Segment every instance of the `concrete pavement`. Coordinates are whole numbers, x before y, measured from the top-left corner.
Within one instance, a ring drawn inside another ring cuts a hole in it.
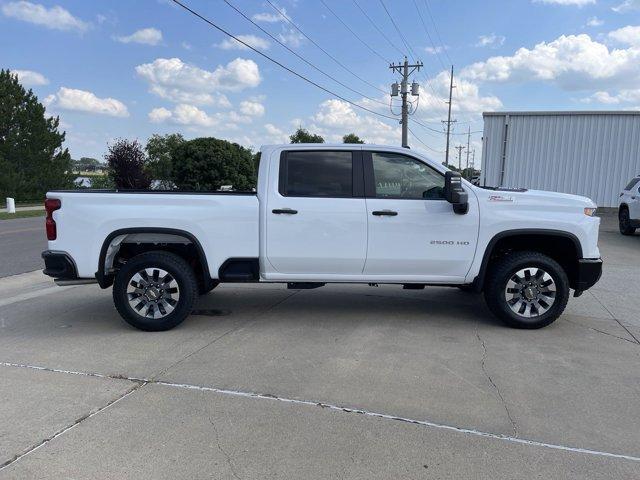
[[[398,287],[330,286],[315,290],[293,291],[278,285],[224,285],[200,299],[197,310],[210,310],[210,316],[194,315],[171,332],[147,333],[131,329],[116,315],[109,292],[90,285],[55,291],[50,281],[36,272],[0,280],[0,411],[0,466],[0,478],[532,478],[640,478],[640,319],[633,313],[640,271],[640,236],[624,237],[604,227],[600,246],[606,263],[602,281],[590,292],[570,301],[566,314],[552,326],[534,332],[505,329],[489,314],[480,297],[444,287],[409,292]]]
[[[47,248],[47,243],[43,217],[38,217],[6,220],[0,221],[0,278],[44,268],[44,264],[40,256],[41,252]]]

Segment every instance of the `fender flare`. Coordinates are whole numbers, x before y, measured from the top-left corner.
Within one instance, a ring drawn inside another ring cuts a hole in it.
[[[483,255],[481,266],[478,274],[473,281],[473,287],[476,292],[482,291],[490,258],[497,243],[505,238],[523,235],[533,235],[568,238],[572,241],[576,249],[578,259],[583,258],[583,253],[581,244],[577,236],[572,233],[560,230],[546,229],[514,229],[500,232],[493,237],[488,243]]]
[[[101,288],[105,289],[113,284],[113,274],[107,274],[104,270],[104,264],[106,257],[108,248],[114,238],[122,235],[146,233],[155,233],[168,234],[185,237],[195,246],[198,253],[198,257],[204,273],[205,282],[213,282],[209,269],[205,252],[199,240],[192,234],[184,230],[161,227],[135,227],[133,228],[126,228],[115,230],[108,235],[103,242],[100,252],[97,270],[95,274],[96,279]]]

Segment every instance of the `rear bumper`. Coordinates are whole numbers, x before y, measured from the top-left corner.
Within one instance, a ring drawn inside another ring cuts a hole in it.
[[[41,253],[45,263],[44,274],[56,279],[69,280],[73,280],[78,278],[76,265],[72,258],[65,252],[47,250]]]
[[[602,273],[602,265],[603,263],[601,259],[578,259],[578,268],[575,289],[575,295],[577,296],[597,283],[601,277]]]

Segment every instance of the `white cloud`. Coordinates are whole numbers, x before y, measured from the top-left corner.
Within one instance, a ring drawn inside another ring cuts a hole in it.
[[[596,3],[596,0],[534,0],[534,3],[554,4],[561,5],[566,5],[582,7],[583,6]]]
[[[534,80],[555,82],[563,88],[574,90],[592,88],[597,85],[620,86],[627,84],[637,84],[640,73],[640,48],[632,47],[625,49],[609,49],[605,44],[592,40],[588,34],[562,36],[550,42],[542,42],[536,45],[532,49],[520,48],[511,56],[498,56],[492,57],[483,62],[477,62],[463,69],[460,74],[468,80],[504,82],[509,81],[527,81]]]
[[[118,36],[114,38],[121,43],[136,43],[155,46],[161,43],[163,39],[162,32],[155,28],[144,28],[137,31],[130,35],[126,36]]]
[[[586,25],[587,26],[592,27],[596,27],[600,26],[604,24],[604,21],[600,19],[596,16],[592,16],[587,20]]]
[[[498,35],[493,33],[489,35],[480,35],[478,38],[478,42],[474,45],[477,47],[485,47],[496,48],[503,45],[506,39],[504,36]]]
[[[20,82],[24,86],[38,86],[45,85],[49,84],[49,80],[43,75],[37,72],[28,70],[12,70],[11,73],[16,74]]]
[[[248,44],[255,48],[264,50],[270,48],[270,43],[264,38],[253,35],[237,35],[237,38]],[[250,50],[247,46],[239,42],[232,38],[226,38],[215,46],[224,50]]]
[[[304,37],[301,33],[296,30],[292,28],[283,28],[283,32],[278,34],[278,37],[281,42],[293,48],[299,47],[304,42]]]
[[[616,41],[622,44],[638,47],[640,47],[640,26],[625,26],[625,27],[618,29],[608,33],[608,38]]]
[[[598,91],[588,97],[582,99],[582,103],[596,103],[608,105],[627,103],[640,103],[640,89],[623,89],[612,95],[606,91]]]
[[[448,47],[446,46],[442,46],[430,47],[428,46],[424,48],[425,52],[431,55],[433,55],[441,53],[448,49]]]
[[[268,12],[263,12],[255,14],[250,18],[257,22],[270,23],[274,23],[283,22],[284,18],[276,12],[272,13]],[[285,16],[287,11],[283,8],[280,8],[280,10]]]
[[[282,143],[289,143],[289,135],[279,128],[272,124],[268,123],[263,126],[268,135],[266,139],[267,142],[279,144]]]
[[[640,10],[640,0],[624,0],[622,3],[612,8],[613,11],[617,13],[623,13],[629,11],[636,10]]]
[[[172,112],[164,107],[155,108],[149,112],[148,116],[149,120],[153,123],[161,123],[167,120],[172,117]]]
[[[118,100],[113,98],[100,98],[90,91],[61,87],[58,91],[56,95],[50,95],[45,98],[45,105],[52,106],[60,109],[85,112],[95,114],[99,114],[117,117],[128,117],[129,113],[125,104]]]
[[[89,28],[89,24],[72,15],[70,12],[58,5],[48,8],[42,5],[22,0],[21,1],[11,2],[2,5],[1,10],[5,16],[14,18],[51,29],[66,31],[73,31],[84,32]]]
[[[193,105],[181,103],[175,106],[172,110],[162,107],[151,110],[148,115],[149,120],[153,123],[170,123],[187,127],[197,130],[216,126],[224,130],[233,130],[238,128],[236,124],[240,123],[249,124],[253,120],[248,116],[241,115],[233,111],[210,114],[199,108]]]
[[[160,97],[178,103],[200,105],[215,105],[223,107],[230,106],[229,100],[219,91],[239,91],[259,85],[262,80],[257,63],[248,59],[237,58],[224,66],[220,65],[213,71],[207,71],[196,66],[185,63],[178,58],[158,58],[152,63],[140,65],[136,67],[137,74],[149,83],[151,92]]]
[[[265,111],[265,107],[261,103],[253,101],[242,101],[240,104],[240,111],[242,114],[255,117],[264,115]]]
[[[192,45],[189,43],[185,41],[184,40],[181,44],[182,48],[184,48],[186,50],[192,50]]]

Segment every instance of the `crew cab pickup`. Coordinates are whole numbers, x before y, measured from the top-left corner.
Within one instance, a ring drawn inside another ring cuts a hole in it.
[[[600,218],[594,216],[596,205],[586,197],[539,191],[487,189],[472,185],[454,172],[414,151],[389,146],[295,144],[262,147],[256,192],[108,191],[50,191],[46,198],[48,250],[43,253],[47,273],[59,284],[97,283],[103,288],[113,287],[113,298],[117,310],[130,325],[150,331],[171,329],[183,321],[190,313],[196,297],[226,282],[286,283],[292,289],[313,288],[329,283],[398,284],[410,289],[428,286],[454,286],[466,291],[483,292],[489,309],[509,325],[520,328],[540,328],[553,322],[564,310],[572,288],[576,297],[599,280],[602,264],[597,243]]]

